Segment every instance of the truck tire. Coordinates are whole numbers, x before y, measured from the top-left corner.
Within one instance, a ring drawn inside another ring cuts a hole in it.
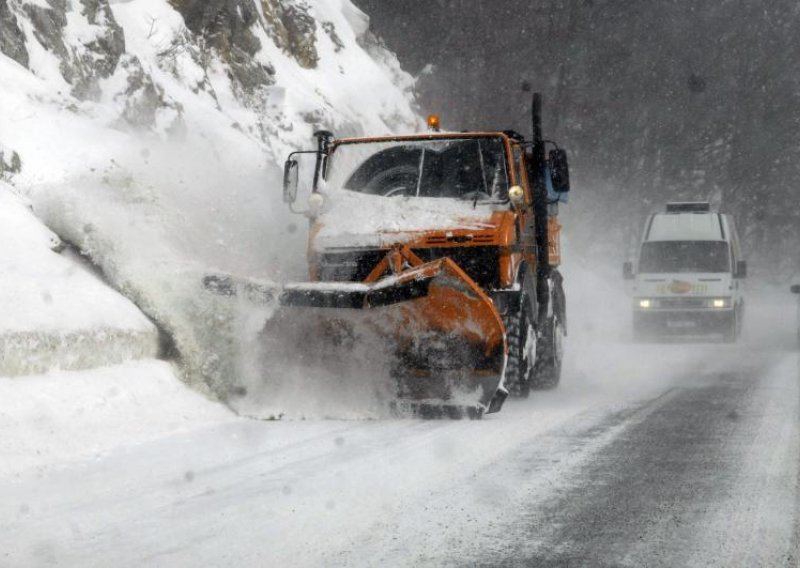
[[[563,342],[564,332],[563,327],[558,317],[554,315],[545,321],[540,338],[536,361],[529,387],[538,390],[544,390],[556,388],[560,382],[563,356]]]
[[[505,321],[508,350],[505,378],[505,385],[512,397],[525,398],[529,396],[531,388],[531,381],[535,365],[537,348],[536,333],[534,317],[535,312],[532,299],[528,292],[523,289],[520,298],[519,309],[509,314]]]

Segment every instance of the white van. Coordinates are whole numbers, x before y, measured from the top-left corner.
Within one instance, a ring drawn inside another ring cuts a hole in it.
[[[624,274],[627,279],[635,280],[633,289],[634,335],[638,338],[665,336],[721,334],[726,342],[735,342],[741,329],[744,307],[744,292],[741,280],[746,277],[746,263],[742,258],[739,240],[733,219],[730,215],[712,212],[709,203],[668,203],[665,212],[649,216],[643,234],[636,263],[625,262]]]

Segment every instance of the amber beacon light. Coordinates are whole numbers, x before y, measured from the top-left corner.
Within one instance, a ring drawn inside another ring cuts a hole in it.
[[[436,114],[432,114],[427,116],[427,123],[429,130],[437,132],[440,131],[440,116]]]

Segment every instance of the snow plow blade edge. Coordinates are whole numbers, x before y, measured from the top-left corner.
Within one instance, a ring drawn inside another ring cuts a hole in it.
[[[333,289],[329,283],[292,285],[287,285],[280,294],[279,301],[282,305],[300,307],[309,307],[343,309],[359,309],[376,308],[413,300],[427,296],[429,291],[430,279],[399,282],[392,286],[388,286],[376,284],[370,285],[344,283]]]
[[[402,399],[406,402],[439,399],[444,406],[452,405],[457,397],[464,408],[475,407],[479,415],[499,411],[507,394],[502,381],[506,352],[505,327],[493,302],[479,286],[450,258],[441,258],[368,283],[340,282],[317,282],[290,284],[284,287],[278,298],[286,321],[296,324],[306,317],[310,317],[309,330],[339,329],[354,325],[364,332],[383,338],[393,350]],[[457,391],[476,393],[465,398],[456,396]]]

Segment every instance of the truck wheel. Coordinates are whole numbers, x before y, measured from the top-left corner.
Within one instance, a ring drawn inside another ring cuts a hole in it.
[[[510,315],[505,323],[508,348],[508,358],[506,366],[505,384],[511,396],[525,398],[529,397],[531,385],[530,380],[532,376],[536,359],[537,345],[532,302],[528,293],[524,290],[521,295],[519,311]]]
[[[563,355],[563,327],[557,316],[547,319],[540,339],[537,360],[530,385],[533,389],[542,390],[555,388],[560,383]]]

